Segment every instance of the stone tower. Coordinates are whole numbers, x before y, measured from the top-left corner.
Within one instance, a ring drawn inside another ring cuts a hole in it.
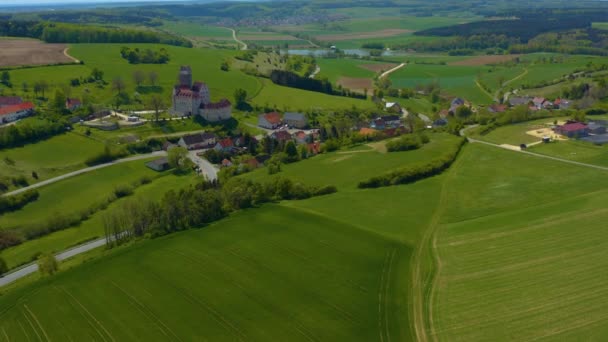
[[[190,66],[182,66],[180,67],[179,78],[179,84],[182,86],[187,86],[188,88],[192,87],[192,72]]]

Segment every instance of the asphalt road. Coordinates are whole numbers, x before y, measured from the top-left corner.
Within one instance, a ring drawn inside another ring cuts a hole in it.
[[[28,190],[37,188],[60,181],[65,179],[96,170],[121,163],[145,159],[157,156],[162,156],[166,155],[166,151],[158,151],[150,153],[116,160],[112,162],[98,165],[82,169],[65,174],[54,178],[48,179],[14,191],[6,193],[1,196],[9,196],[18,194],[24,192]]]
[[[103,238],[88,242],[55,255],[58,261],[62,261],[72,257],[76,255],[84,253],[96,248],[102,247],[106,245],[106,240],[107,239]],[[0,287],[4,286],[24,277],[28,275],[38,271],[38,265],[35,263],[31,263],[21,268],[6,274],[0,278]]]
[[[204,158],[197,156],[196,153],[201,151],[189,151],[189,157],[195,164],[199,166],[205,176],[210,180],[217,180],[218,169],[214,165]]]
[[[523,150],[518,151],[496,144],[484,141],[466,137],[465,132],[470,129],[475,127],[479,125],[473,125],[460,130],[460,135],[464,137],[471,143],[478,143],[487,145],[511,151],[519,152],[525,154],[537,157],[561,162],[595,169],[606,171],[608,171],[608,167],[605,167],[597,165],[578,162],[566,159],[544,155]]]

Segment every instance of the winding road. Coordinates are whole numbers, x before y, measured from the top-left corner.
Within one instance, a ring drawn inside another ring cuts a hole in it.
[[[106,238],[103,238],[91,241],[72,248],[57,254],[55,256],[58,261],[62,261],[72,257],[106,245]],[[18,269],[4,275],[0,277],[0,287],[7,285],[15,281],[38,271],[38,265],[35,263],[31,263]]]
[[[234,41],[238,43],[237,44],[241,45],[241,49],[239,50],[247,50],[248,48],[247,44],[237,38],[235,29],[230,28],[225,28],[227,29],[231,31],[232,31],[232,36]]]
[[[145,159],[157,156],[165,156],[167,152],[163,151],[157,151],[151,153],[139,155],[131,157],[120,159],[107,163],[85,168],[62,175],[54,178],[48,179],[14,191],[6,193],[1,196],[9,196],[18,194],[26,191],[44,186],[50,184],[85,173],[121,163]]]
[[[399,69],[407,65],[407,63],[401,63],[401,64],[389,70],[382,73],[379,77],[379,78],[383,78],[387,76],[391,73],[398,70]]]

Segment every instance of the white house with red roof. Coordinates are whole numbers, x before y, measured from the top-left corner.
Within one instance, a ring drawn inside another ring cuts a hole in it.
[[[231,118],[231,104],[229,100],[223,99],[215,103],[211,102],[209,87],[204,82],[192,82],[192,71],[190,66],[181,66],[179,74],[179,84],[174,87],[172,95],[172,106],[170,113],[177,116],[182,116],[199,115],[208,121],[213,122],[227,120]]]
[[[3,124],[15,121],[24,117],[26,117],[33,113],[35,107],[33,103],[29,102],[26,102],[18,104],[0,107],[0,124]]]
[[[275,129],[281,125],[283,121],[281,114],[277,112],[272,112],[268,113],[262,114],[258,117],[258,126],[269,129]]]

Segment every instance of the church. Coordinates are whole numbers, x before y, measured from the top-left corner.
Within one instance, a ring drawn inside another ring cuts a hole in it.
[[[199,115],[209,122],[216,122],[230,119],[232,107],[229,100],[223,99],[215,103],[211,101],[209,89],[205,83],[197,81],[193,83],[192,78],[192,71],[190,66],[180,66],[179,78],[179,83],[174,87],[172,95],[172,103],[171,114],[177,116],[184,116]]]

